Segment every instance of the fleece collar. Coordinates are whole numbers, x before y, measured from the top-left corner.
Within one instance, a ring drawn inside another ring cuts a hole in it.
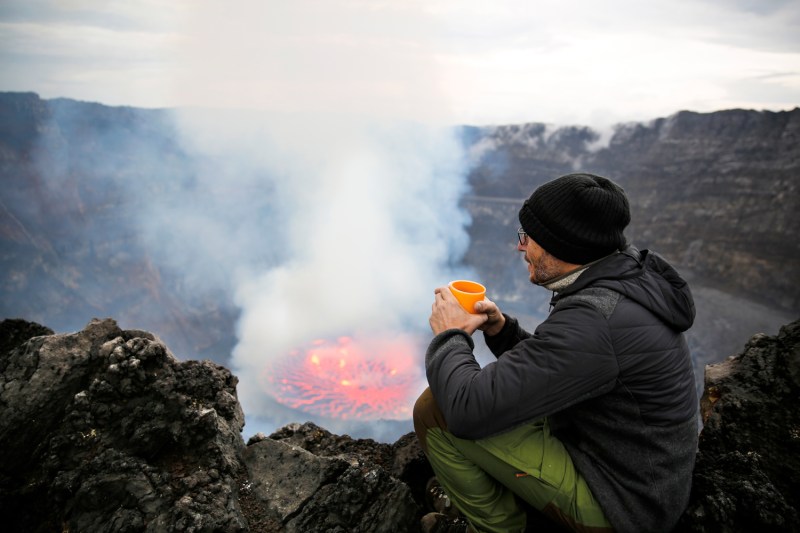
[[[576,269],[550,280],[540,286],[554,292],[559,292],[567,288],[579,278],[582,273],[592,266],[619,252],[615,251],[613,253],[581,266]]]

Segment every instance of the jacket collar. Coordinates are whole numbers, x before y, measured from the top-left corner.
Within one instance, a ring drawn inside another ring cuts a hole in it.
[[[634,277],[642,272],[642,254],[634,245],[630,245],[623,250],[618,251],[586,265],[581,268],[579,276],[569,285],[559,290],[554,299],[567,294],[571,294],[580,290],[600,279],[618,279],[622,277]]]

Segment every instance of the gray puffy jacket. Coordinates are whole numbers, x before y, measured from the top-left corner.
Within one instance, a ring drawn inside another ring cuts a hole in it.
[[[518,425],[547,416],[553,433],[563,442],[616,531],[671,531],[688,503],[698,435],[697,422],[698,405],[691,359],[683,333],[693,324],[695,309],[688,285],[666,261],[655,253],[629,248],[588,268],[574,283],[553,297],[551,315],[530,334],[508,315],[502,332],[485,340],[498,359],[481,369],[473,357],[473,341],[463,330],[448,330],[433,338],[426,355],[427,379],[452,433],[462,438],[477,439],[501,433]]]

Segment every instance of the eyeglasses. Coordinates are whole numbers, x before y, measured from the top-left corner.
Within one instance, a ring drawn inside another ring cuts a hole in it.
[[[520,246],[524,246],[526,245],[528,240],[528,236],[526,232],[524,231],[522,227],[520,227],[517,231]]]

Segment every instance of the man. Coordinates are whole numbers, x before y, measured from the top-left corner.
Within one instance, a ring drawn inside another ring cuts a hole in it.
[[[441,512],[452,502],[468,521],[470,531],[514,532],[526,529],[526,506],[533,507],[552,520],[573,531],[671,531],[687,505],[697,443],[697,401],[690,354],[682,333],[693,324],[695,310],[689,287],[662,257],[627,245],[623,232],[630,221],[629,203],[623,189],[608,179],[590,174],[570,174],[540,186],[521,207],[518,251],[523,252],[531,283],[553,291],[550,316],[530,334],[488,299],[478,303],[476,314],[465,313],[446,287],[436,289],[429,323],[435,335],[426,353],[426,369],[429,386],[414,405],[414,428],[444,492],[436,503]],[[443,513],[430,513],[423,518],[424,531],[466,531],[468,525]],[[479,328],[497,360],[481,368],[475,360],[471,335]]]

